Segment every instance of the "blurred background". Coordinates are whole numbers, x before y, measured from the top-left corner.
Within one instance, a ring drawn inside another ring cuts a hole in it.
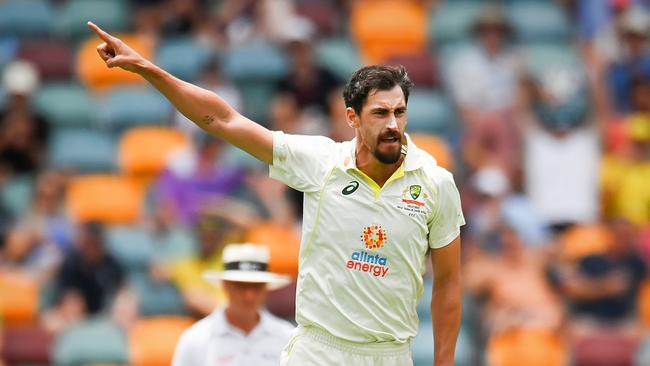
[[[178,77],[218,93],[241,112],[269,128],[302,134],[323,134],[341,142],[354,136],[346,124],[340,86],[362,64],[404,64],[416,85],[408,104],[408,130],[415,142],[455,174],[468,224],[463,229],[464,314],[457,350],[457,365],[650,365],[650,281],[646,270],[650,255],[650,22],[646,0],[504,0],[499,2],[449,0],[0,0],[0,365],[168,364],[179,333],[225,301],[223,294],[203,281],[202,271],[219,268],[224,243],[247,241],[271,246],[271,269],[296,277],[302,195],[268,178],[267,167],[241,152],[203,134],[135,74],[107,69],[94,50],[99,41],[84,25],[88,19],[119,36],[132,47]],[[420,335],[413,342],[415,365],[432,365],[432,340],[430,308],[431,273],[418,311],[421,322]],[[295,285],[269,295],[267,307],[279,316],[293,321]]]

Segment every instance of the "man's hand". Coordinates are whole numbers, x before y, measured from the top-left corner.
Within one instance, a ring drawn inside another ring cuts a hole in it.
[[[140,73],[140,72],[148,61],[131,48],[128,45],[118,38],[111,35],[103,30],[92,22],[87,22],[88,27],[94,31],[104,42],[96,48],[99,55],[109,68],[118,67],[131,72]]]

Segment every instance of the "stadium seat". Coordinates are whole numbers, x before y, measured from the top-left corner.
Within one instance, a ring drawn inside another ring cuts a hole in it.
[[[300,244],[300,238],[294,228],[281,225],[271,222],[267,222],[256,225],[246,233],[245,238],[246,242],[264,245],[268,246],[270,250],[270,256],[269,267],[271,271],[290,275],[296,278],[298,267],[298,255]]]
[[[438,83],[438,75],[436,66],[432,55],[426,52],[424,53],[409,55],[399,55],[390,57],[385,64],[394,65],[403,65],[408,72],[410,80],[418,87],[432,87]]]
[[[4,269],[0,271],[0,312],[4,326],[8,328],[30,325],[36,321],[38,306],[38,297],[39,285],[36,279],[28,274],[20,271]]]
[[[80,172],[88,172],[111,171],[115,169],[115,164],[117,149],[115,138],[103,131],[95,129],[85,129],[63,128],[54,130],[48,149],[48,166],[59,169],[66,169],[70,168]]]
[[[350,32],[360,49],[365,62],[370,64],[383,63],[392,55],[417,54],[426,50],[427,17],[425,7],[417,2],[404,0],[399,1],[393,0],[360,0],[352,3],[350,19]]]
[[[650,329],[650,279],[645,279],[640,287],[637,300],[637,309],[640,322],[645,329]]]
[[[164,316],[138,320],[129,333],[130,355],[130,364],[134,366],[167,366],[171,364],[175,347],[183,331],[190,327],[194,322],[194,318],[169,316],[165,317]]]
[[[446,1],[442,3],[430,13],[428,36],[429,41],[433,42],[432,46],[440,47],[449,44],[467,40],[470,36],[471,27],[482,6],[480,2],[460,1]]]
[[[7,0],[0,2],[0,37],[3,36],[35,37],[48,35],[51,31],[53,26],[54,12],[48,0]]]
[[[628,333],[624,330],[616,330],[609,328],[604,328],[599,332],[593,332],[591,335],[583,337],[574,341],[573,350],[573,364],[577,366],[598,366],[621,365],[632,365],[638,348],[638,341],[637,336]]]
[[[141,126],[126,131],[122,136],[119,143],[119,164],[121,171],[128,175],[156,175],[165,168],[170,153],[184,146],[188,143],[186,136],[176,129],[169,127],[147,126]]]
[[[28,174],[11,176],[0,188],[0,198],[3,207],[7,209],[12,213],[14,217],[19,217],[27,212],[32,203],[32,199],[34,186],[34,177]]]
[[[109,87],[124,84],[145,84],[145,80],[136,74],[116,68],[108,68],[97,54],[96,47],[103,42],[97,36],[92,36],[81,44],[77,52],[76,61],[76,74],[83,84],[95,92],[104,90]],[[130,35],[118,35],[121,39],[142,56],[153,61],[153,45],[145,39]]]
[[[296,281],[292,281],[288,286],[269,292],[267,297],[266,308],[273,314],[289,321],[293,321],[295,316],[295,308],[296,288],[297,284]]]
[[[29,327],[9,328],[4,330],[3,335],[4,343],[1,349],[0,358],[5,361],[10,365],[47,365],[51,364],[50,357],[50,353],[53,341],[53,335],[41,327],[35,326]]]
[[[57,24],[58,33],[74,40],[78,40],[88,37],[92,31],[87,27],[86,22],[91,21],[98,25],[108,32],[117,32],[124,31],[128,25],[129,15],[128,2],[120,0],[67,0],[62,4]]]
[[[535,77],[543,77],[545,73],[554,71],[559,69],[564,70],[568,70],[576,74],[576,77],[580,77],[585,67],[574,49],[566,45],[558,44],[531,44],[523,48],[525,59],[525,68],[528,73]]]
[[[454,160],[453,155],[449,146],[443,139],[435,135],[419,133],[413,133],[409,135],[415,144],[419,148],[425,151],[431,155],[436,159],[438,165],[443,167],[453,172],[454,164]]]
[[[110,89],[101,100],[99,110],[100,118],[105,125],[111,128],[119,130],[125,128],[138,125],[151,124],[159,125],[168,123],[172,112],[172,106],[159,92],[150,87],[133,87],[122,87]]]
[[[147,265],[149,264],[154,255],[154,239],[147,231],[131,226],[112,226],[108,228],[106,233],[107,249],[120,264],[125,268],[131,271],[145,270]]]
[[[532,1],[517,1],[506,7],[507,16],[514,29],[515,36],[520,43],[541,42],[563,42],[569,40],[570,30],[569,22],[566,15],[558,5],[552,2]]]
[[[316,62],[322,67],[326,69],[336,76],[341,80],[345,80],[349,79],[351,74],[361,66],[361,60],[356,46],[347,39],[341,38],[332,38],[319,41],[316,45],[315,50]]]
[[[567,350],[561,339],[553,331],[549,331],[538,329],[513,329],[489,338],[486,351],[487,364],[491,366],[518,366],[522,365],[533,366],[563,366],[567,364],[568,358]]]
[[[599,225],[577,225],[572,227],[562,234],[560,238],[560,248],[562,257],[567,260],[574,261],[589,255],[600,254],[604,253],[611,244],[613,240],[612,234],[605,226]]]
[[[54,365],[81,365],[104,364],[116,364],[123,365],[128,363],[128,347],[127,338],[123,331],[109,320],[100,318],[94,319],[83,320],[65,329],[55,337],[52,355]]]
[[[70,181],[66,197],[66,206],[72,219],[77,222],[90,221],[94,220],[111,224],[127,224],[136,220],[140,217],[142,201],[142,193],[135,187],[131,181],[121,176],[98,174],[75,177]]]
[[[80,85],[74,84],[54,83],[56,84],[46,84],[37,91],[34,97],[34,106],[38,112],[47,117],[47,119],[54,126],[66,126],[89,127],[93,126],[96,121],[97,110],[94,100],[87,90]]]
[[[223,69],[226,75],[237,84],[242,94],[245,114],[258,122],[263,123],[267,120],[269,105],[273,95],[276,82],[288,72],[287,60],[279,50],[271,44],[264,42],[253,42],[233,49],[224,56]]]
[[[156,57],[158,65],[170,73],[179,78],[189,82],[194,82],[198,80],[203,69],[210,60],[211,52],[206,46],[193,39],[189,38],[179,38],[177,39],[164,40],[156,52]]]
[[[31,62],[38,70],[41,78],[48,80],[55,79],[69,79],[73,73],[74,55],[69,45],[64,42],[52,40],[44,41],[40,40],[38,41],[31,41],[21,42],[17,54],[17,58]]]
[[[169,282],[160,282],[152,280],[146,273],[133,273],[129,281],[136,294],[138,301],[138,312],[140,316],[148,317],[166,315],[184,315],[187,313],[183,299],[175,285]]]
[[[454,114],[451,106],[446,98],[439,93],[431,90],[421,89],[413,89],[408,102],[408,115],[407,120],[408,130],[414,132],[422,132],[436,134],[445,133],[454,127]]]

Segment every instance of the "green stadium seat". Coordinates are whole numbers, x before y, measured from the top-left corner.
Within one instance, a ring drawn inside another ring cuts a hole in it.
[[[193,255],[196,250],[196,238],[190,231],[179,228],[171,228],[165,233],[156,237],[154,260],[159,263],[170,263],[182,258],[186,258]]]
[[[42,114],[56,127],[91,127],[96,121],[97,108],[94,100],[84,87],[76,84],[69,84],[57,83],[43,86],[39,89],[34,97],[34,105],[37,111]]]
[[[57,23],[57,27],[58,33],[74,40],[80,40],[88,37],[92,35],[86,24],[87,21],[92,21],[108,32],[118,32],[123,31],[127,28],[130,17],[129,10],[127,2],[118,0],[68,0],[62,4]]]
[[[558,6],[552,2],[530,1],[518,1],[506,7],[507,16],[514,29],[516,39],[522,43],[537,42],[557,42],[568,41],[570,34],[570,28],[568,18]]]
[[[167,124],[171,116],[172,108],[171,104],[166,100],[162,94],[150,87],[125,87],[112,88],[101,100],[99,109],[101,122],[108,127],[120,130],[137,125],[155,124],[156,125]]]
[[[203,45],[196,41],[190,38],[179,38],[177,39],[165,40],[159,47],[156,54],[157,64],[175,76],[184,80],[191,82],[197,81],[201,75],[203,69],[210,60],[211,55],[211,51]]]
[[[7,35],[13,35],[21,37],[35,37],[48,35],[51,31],[53,25],[54,13],[51,6],[47,0],[8,0],[0,2],[0,36]]]
[[[353,72],[361,66],[362,62],[356,46],[349,39],[342,39],[334,38],[320,41],[316,46],[315,53],[318,64],[331,72],[342,80],[348,80]]]
[[[145,317],[163,315],[186,315],[187,313],[182,296],[176,287],[171,282],[156,282],[143,273],[134,273],[129,280],[135,292],[138,299],[138,311],[140,315]]]
[[[155,250],[153,237],[145,231],[134,227],[126,226],[113,226],[107,229],[107,249],[116,259],[116,260],[131,272],[144,270],[147,267],[154,257]]]
[[[0,193],[0,198],[2,202],[2,206],[8,209],[15,217],[19,217],[26,213],[31,204],[35,181],[34,177],[28,174],[13,176],[2,186]]]
[[[446,134],[455,127],[455,117],[451,106],[446,98],[436,91],[425,89],[414,89],[409,97],[407,119],[407,127],[409,132],[423,132],[433,134]]]
[[[464,1],[447,1],[441,3],[438,8],[434,9],[430,15],[428,34],[429,41],[432,42],[432,46],[440,46],[451,43],[463,41],[470,37],[470,30],[475,18],[483,6],[480,2]]]
[[[224,72],[233,80],[237,82],[246,81],[275,81],[286,75],[288,71],[288,66],[287,61],[281,51],[271,44],[264,42],[252,42],[232,49],[225,55],[223,63]]]
[[[126,334],[116,325],[105,319],[98,318],[94,319],[84,320],[67,328],[61,333],[56,336],[52,356],[55,365],[77,366],[93,364],[128,364],[128,342]]]
[[[104,131],[87,129],[65,128],[55,130],[48,148],[49,165],[54,168],[62,169],[65,168],[71,168],[83,172],[115,171],[116,165],[117,143],[114,137]]]
[[[525,62],[526,71],[533,76],[540,76],[550,70],[556,70],[560,68],[565,70],[568,69],[579,73],[585,68],[579,56],[574,49],[567,45],[559,44],[533,44],[524,48]]]

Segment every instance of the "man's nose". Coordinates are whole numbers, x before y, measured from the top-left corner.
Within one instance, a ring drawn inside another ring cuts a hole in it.
[[[395,130],[398,128],[397,121],[397,120],[394,115],[391,115],[388,119],[387,123],[386,124],[386,128],[390,130]]]

